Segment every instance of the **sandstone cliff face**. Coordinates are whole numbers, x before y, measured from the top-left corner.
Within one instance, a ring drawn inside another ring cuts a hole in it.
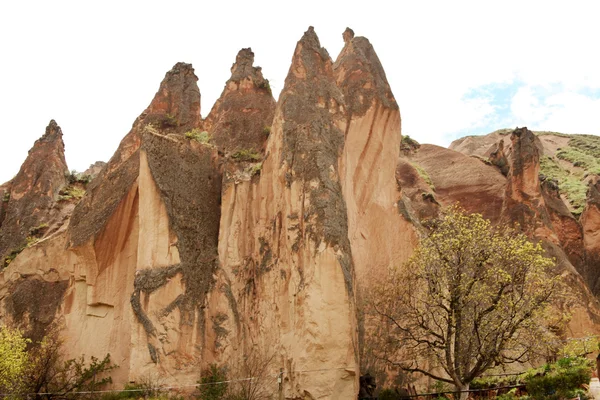
[[[432,145],[422,145],[417,152],[408,156],[408,160],[418,165],[429,178],[435,191],[435,198],[443,207],[459,202],[468,212],[480,212],[484,217],[489,219],[493,222],[499,221],[504,199],[504,188],[506,184],[506,178],[495,168],[474,157],[469,157],[457,152]]]
[[[92,355],[102,357],[108,352],[120,367],[112,374],[117,386],[157,373],[169,384],[193,384],[207,364],[227,365],[234,377],[253,375],[259,368],[268,372],[270,389],[275,388],[272,377],[283,368],[286,399],[345,399],[356,398],[365,330],[360,307],[361,295],[373,277],[385,277],[389,269],[405,262],[418,242],[421,223],[436,216],[442,207],[458,202],[470,212],[479,212],[494,222],[518,222],[529,235],[543,242],[578,295],[571,335],[583,335],[599,331],[599,304],[586,285],[597,291],[600,247],[596,235],[600,222],[598,179],[591,179],[585,211],[578,222],[552,178],[540,179],[540,156],[557,153],[563,139],[537,138],[525,128],[455,142],[456,151],[429,145],[406,145],[400,155],[400,112],[373,46],[347,28],[343,35],[345,45],[334,63],[311,27],[297,44],[282,93],[276,103],[250,48],[239,51],[222,95],[204,121],[200,114],[200,93],[192,65],[179,62],[167,73],[149,107],[139,116],[107,165],[97,164],[89,172],[100,170],[89,185],[69,181],[60,129],[53,120],[16,177],[0,187],[0,255],[5,254],[36,230],[36,243],[20,252],[0,273],[0,318],[25,326],[31,336],[38,339],[53,320],[64,323],[67,356]],[[87,190],[81,201],[61,194],[69,184]]]
[[[395,180],[401,117],[379,61],[367,39],[345,34],[346,46],[334,64],[311,27],[297,44],[290,70],[277,106],[249,48],[240,51],[223,94],[205,121],[200,121],[199,94],[191,65],[179,63],[167,74],[150,106],[140,115],[108,164],[104,166],[72,213],[69,228],[24,251],[4,273],[4,309],[23,312],[8,287],[26,270],[40,282],[61,286],[48,291],[54,294],[47,320],[57,315],[65,322],[70,355],[110,353],[121,367],[114,376],[117,383],[135,379],[154,370],[183,384],[196,381],[200,368],[212,362],[236,366],[249,359],[268,363],[269,369],[285,368],[285,392],[292,397],[347,399],[357,395],[360,347],[357,277],[389,268],[407,258],[416,242],[415,231],[396,206],[401,198]],[[182,134],[195,130],[207,129],[215,146],[196,142]],[[373,217],[387,221],[378,226]]]
[[[388,272],[390,267],[402,264],[410,255],[417,240],[414,226],[403,217],[398,205],[401,195],[396,184],[396,165],[399,157],[400,127],[401,120],[398,106],[392,93],[382,66],[370,42],[365,37],[355,37],[349,28],[344,34],[345,44],[334,65],[334,73],[345,100],[345,132],[344,149],[339,161],[341,183],[347,208],[350,241],[358,280],[363,282],[371,273],[382,277]]]
[[[296,397],[344,399],[353,397],[357,391],[358,359],[355,294],[355,274],[348,232],[348,219],[340,179],[338,161],[344,147],[344,98],[335,81],[332,61],[311,27],[297,44],[287,78],[276,109],[259,180],[231,183],[224,187],[219,252],[222,267],[218,285],[220,292],[214,291],[209,303],[227,316],[225,326],[230,335],[225,339],[217,337],[224,357],[232,357],[236,350],[273,360],[286,371],[286,396]]]

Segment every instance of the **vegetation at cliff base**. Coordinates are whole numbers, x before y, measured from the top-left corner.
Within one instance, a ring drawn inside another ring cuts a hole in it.
[[[494,227],[479,214],[467,214],[457,206],[448,209],[443,216],[430,224],[428,236],[423,239],[406,265],[392,271],[388,278],[373,287],[367,302],[367,315],[369,326],[377,326],[370,343],[374,356],[392,366],[408,372],[416,372],[453,385],[459,390],[468,390],[472,381],[494,367],[550,355],[558,346],[559,341],[554,333],[562,327],[565,318],[551,306],[563,298],[564,289],[559,276],[553,273],[554,261],[546,257],[541,246],[530,242],[525,236],[503,226]],[[466,393],[461,393],[461,399],[466,398]]]
[[[70,397],[74,392],[99,390],[113,381],[107,373],[115,368],[108,353],[103,359],[92,357],[87,362],[83,356],[78,358],[65,360],[63,356],[64,352],[63,343],[59,336],[60,329],[56,326],[52,326],[44,337],[39,343],[32,343],[20,330],[6,327],[0,328],[0,393],[8,393],[10,398],[23,398],[32,396],[37,397],[41,392],[46,399]]]
[[[565,357],[551,363],[546,363],[536,368],[531,368],[520,374],[493,376],[475,379],[472,383],[471,388],[484,390],[488,389],[514,387],[513,389],[496,398],[507,400],[517,399],[526,400],[555,400],[576,398],[589,399],[586,387],[590,381],[592,374],[592,364],[590,360],[584,357],[578,356],[576,357]]]
[[[202,372],[202,378],[198,383],[200,384],[196,398],[200,400],[217,400],[224,399],[228,389],[227,378],[226,369],[217,367],[215,364],[212,364]]]
[[[30,341],[23,337],[22,332],[16,329],[12,330],[5,327],[0,327],[0,391],[3,393],[12,393],[18,391],[22,383],[21,378],[28,366],[28,356],[26,350],[27,346]]]

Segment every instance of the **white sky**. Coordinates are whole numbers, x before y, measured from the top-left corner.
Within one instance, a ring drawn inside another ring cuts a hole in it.
[[[108,161],[135,119],[152,100],[165,73],[178,61],[192,62],[199,80],[203,118],[208,113],[230,75],[229,69],[239,49],[251,46],[276,97],[281,90],[296,42],[311,24],[334,60],[343,46],[341,34],[348,25],[359,35],[369,38],[381,60],[401,110],[404,133],[422,142],[446,145],[462,135],[487,133],[499,128],[519,126],[570,133],[600,133],[600,2],[596,1],[403,1],[234,1],[12,1],[0,1],[0,184],[15,175],[35,140],[40,137],[51,118],[63,128],[68,168],[82,171],[96,160]]]

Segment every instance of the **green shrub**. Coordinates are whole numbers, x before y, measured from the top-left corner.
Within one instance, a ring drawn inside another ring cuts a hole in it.
[[[232,158],[238,161],[256,162],[261,160],[261,156],[260,153],[250,149],[242,149],[232,154]]]
[[[228,383],[219,383],[227,380],[227,375],[224,368],[219,368],[216,364],[212,364],[202,372],[201,380],[196,383],[199,383],[198,392],[195,397],[201,400],[219,400],[224,399],[228,388]]]
[[[8,202],[10,199],[10,193],[11,192],[8,191],[4,192],[4,193],[2,201],[4,202]]]
[[[79,173],[75,170],[72,170],[70,173],[65,175],[67,179],[69,185],[72,185],[76,183],[86,184],[90,182],[92,180],[92,176],[87,174]]]
[[[155,124],[149,123],[144,126],[144,131],[145,131],[152,134],[157,134],[159,133],[157,127],[156,128]]]
[[[269,136],[271,132],[271,126],[265,126],[263,129],[263,133],[265,136]]]
[[[548,178],[557,180],[560,191],[562,193],[566,196],[574,210],[574,214],[580,214],[584,209],[586,201],[587,186],[583,181],[583,175],[579,176],[570,172],[558,164],[553,158],[545,156],[540,158],[540,172]]]
[[[180,124],[176,117],[172,115],[167,113],[161,122],[161,125],[163,128],[176,127]]]
[[[415,149],[419,149],[420,145],[417,141],[413,139],[408,135],[403,135],[401,141],[400,149],[405,151],[409,151]]]
[[[5,257],[2,263],[0,270],[7,267],[23,250],[32,246],[37,243],[40,239],[34,236],[28,236],[25,240],[19,247],[15,248],[10,252],[8,256]]]
[[[262,162],[260,162],[252,165],[247,168],[246,171],[251,177],[255,175],[259,175],[262,169]]]
[[[194,140],[200,143],[207,144],[208,144],[211,138],[210,137],[209,133],[206,131],[201,131],[197,128],[194,128],[194,129],[185,133],[185,136],[187,139]]]
[[[418,165],[413,163],[410,164],[415,168],[415,169],[421,178],[427,183],[431,190],[435,190],[435,187],[430,177],[426,171]]]
[[[85,189],[80,187],[70,184],[64,188],[59,191],[58,201],[67,201],[73,199],[77,200],[82,198],[85,194]]]
[[[517,388],[512,388],[508,393],[500,395],[495,398],[498,400],[515,400],[519,398],[516,396]]]
[[[540,400],[557,400],[565,398],[573,398],[580,394],[582,385],[590,383],[592,373],[592,369],[590,361],[584,358],[564,358],[559,360],[555,363],[544,366],[544,374],[529,375],[526,379],[526,388],[529,395],[533,398]]]

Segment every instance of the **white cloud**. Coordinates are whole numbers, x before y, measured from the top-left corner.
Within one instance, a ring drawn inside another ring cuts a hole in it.
[[[600,134],[600,99],[572,91],[561,89],[549,94],[542,91],[541,95],[534,87],[526,86],[519,89],[517,93],[512,99],[511,108],[514,118],[510,126],[525,126],[535,130],[541,130],[556,131],[566,133],[583,133]]]
[[[571,92],[564,92],[551,96],[546,100],[546,104],[550,105],[554,111],[543,121],[539,125],[541,130],[551,130],[569,133],[585,133],[600,134],[600,98],[595,99],[587,96]]]
[[[529,86],[524,86],[519,89],[512,99],[511,108],[512,113],[516,121],[516,125],[523,125],[529,123],[537,123],[545,119],[551,111],[549,105],[541,104],[539,98],[534,93],[533,89]]]

